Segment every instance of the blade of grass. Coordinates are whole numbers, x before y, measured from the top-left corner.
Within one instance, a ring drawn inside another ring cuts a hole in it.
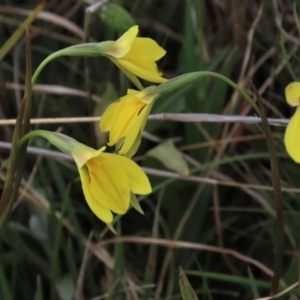
[[[146,270],[145,274],[144,285],[147,285],[152,283],[154,279],[156,269],[157,253],[157,248],[159,248],[155,245],[151,245],[149,252]],[[160,211],[161,203],[163,198],[164,192],[164,187],[162,187],[159,197],[157,206],[156,207],[153,225],[152,232],[152,237],[157,238],[159,237],[159,227]],[[143,300],[148,300],[150,297],[151,293],[151,289],[146,289],[144,293]]]
[[[202,277],[203,284],[202,282],[203,289],[205,293],[207,296],[208,300],[213,300],[211,293],[211,290],[208,284],[207,278],[205,277],[206,276]],[[196,264],[199,270],[202,271],[201,268],[202,270],[201,266],[196,257],[195,258]]]
[[[5,56],[17,42],[20,38],[28,26],[35,20],[38,13],[42,10],[43,10],[47,2],[46,0],[43,0],[32,12],[18,28],[5,43],[0,49],[0,63]]]
[[[114,274],[113,280],[117,280],[123,278],[124,278],[125,271],[124,254],[124,248],[123,244],[120,243],[119,245],[115,245],[114,254],[115,267],[114,268]],[[121,220],[118,220],[117,225],[117,236],[122,236],[121,224]],[[124,284],[124,282],[120,281],[119,282],[120,285]],[[122,286],[118,286],[121,288],[122,288]]]
[[[223,281],[225,282],[236,283],[240,285],[251,285],[253,280],[239,276],[235,276],[227,274],[218,273],[202,271],[186,271],[186,275],[187,274],[204,277],[202,276],[204,276],[211,279]],[[261,288],[267,288],[267,290],[270,286],[269,282],[259,280],[255,280],[256,287],[257,286]]]
[[[3,268],[1,262],[0,263],[0,296],[1,296],[6,300],[13,300],[13,298],[9,287],[8,282],[5,276]]]
[[[0,232],[4,226],[11,212],[14,203],[17,196],[22,176],[27,146],[28,142],[25,142],[19,149],[17,146],[18,141],[29,131],[30,125],[30,120],[32,101],[32,91],[31,78],[32,74],[31,61],[31,49],[29,32],[27,28],[26,33],[26,72],[25,95],[22,101],[20,110],[17,117],[16,126],[14,132],[11,150],[6,179],[0,201]]]
[[[68,199],[69,189],[66,190],[63,199],[63,201],[61,215],[60,219],[57,221],[56,228],[54,246],[52,258],[52,262],[51,267],[52,265],[51,276],[51,298],[49,299],[55,300],[57,296],[56,294],[56,290],[57,278],[60,274],[58,274],[60,268],[59,255],[59,251],[61,246],[62,236],[62,231],[63,227],[62,223],[63,217],[66,212]]]
[[[254,298],[259,298],[260,296],[259,297],[258,287],[256,282],[253,276],[253,274],[250,267],[249,268],[249,265],[247,269],[250,281],[251,288],[252,292]]]
[[[198,300],[198,298],[194,291],[188,279],[185,274],[185,273],[181,267],[179,267],[179,284],[183,300]]]
[[[34,299],[35,300],[43,300],[44,298],[43,299],[43,294],[41,282],[41,278],[39,274],[37,277],[37,285],[35,294]]]
[[[251,84],[261,111],[261,115],[263,128],[266,136],[266,140],[270,157],[271,170],[272,174],[272,181],[274,196],[274,201],[276,213],[277,223],[277,250],[275,258],[274,274],[272,279],[272,283],[270,293],[272,295],[276,294],[278,287],[281,275],[283,254],[284,248],[284,220],[282,204],[280,178],[278,164],[274,142],[274,141],[267,118],[265,109],[261,98],[257,90],[252,82],[250,81]]]
[[[290,57],[287,54],[285,46],[285,40],[283,36],[281,36],[280,43],[282,54],[286,64],[286,66],[290,74],[294,81],[298,81],[298,78],[295,73],[289,61]]]

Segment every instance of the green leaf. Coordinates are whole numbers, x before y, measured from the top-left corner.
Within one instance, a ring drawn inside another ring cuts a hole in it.
[[[73,280],[71,276],[69,275],[67,275],[60,280],[58,287],[58,291],[59,295],[62,300],[69,300],[73,299],[75,292],[75,285]]]
[[[12,294],[10,290],[8,282],[6,277],[1,263],[0,264],[0,299],[4,298],[2,299],[13,300]]]
[[[198,300],[198,298],[193,289],[182,268],[180,266],[179,268],[179,284],[183,300]]]
[[[47,227],[48,223],[48,215],[44,212],[41,210],[36,209],[36,213],[31,215],[29,221],[29,226],[30,230],[36,238],[41,239],[39,240],[47,241],[48,237]]]
[[[165,167],[178,173],[184,176],[188,176],[190,174],[188,166],[186,162],[182,157],[181,154],[176,148],[173,143],[173,142],[168,141],[161,144],[147,152],[147,155],[152,157],[162,162]]]
[[[43,300],[43,295],[41,281],[40,275],[38,275],[37,278],[37,285],[35,294],[34,299],[35,300]]]
[[[104,23],[112,29],[118,32],[123,34],[126,31],[131,27],[135,25],[136,25],[136,23],[130,13],[121,6],[117,4],[113,3],[109,3],[104,6],[103,7],[100,13],[100,17],[103,22]]]

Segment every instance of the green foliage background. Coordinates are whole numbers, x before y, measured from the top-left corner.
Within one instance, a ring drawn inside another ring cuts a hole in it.
[[[146,128],[147,133],[135,158],[142,166],[156,169],[158,173],[167,168],[159,161],[146,153],[164,140],[173,139],[194,176],[216,179],[216,184],[193,182],[187,178],[173,179],[149,175],[154,193],[140,199],[145,215],[141,215],[132,209],[115,223],[119,236],[114,236],[89,210],[83,196],[76,165],[58,156],[50,157],[29,151],[19,197],[9,222],[1,234],[0,245],[0,299],[63,299],[181,299],[178,280],[180,266],[184,269],[199,299],[251,299],[269,295],[271,276],[277,244],[276,225],[269,156],[261,125],[214,123],[184,123],[149,121]],[[284,88],[288,83],[299,78],[299,22],[300,0],[288,1],[286,5],[276,0],[254,1],[156,0],[151,1],[125,0],[113,2],[122,6],[131,16],[103,9],[92,15],[90,36],[92,41],[114,40],[135,21],[139,26],[141,36],[154,38],[168,53],[158,64],[167,79],[189,72],[204,70],[219,72],[242,86],[253,96],[249,84],[250,78],[263,98],[268,117],[289,118],[293,112],[284,101]],[[34,92],[33,118],[53,118],[101,115],[107,105],[125,93],[130,83],[107,58],[88,58],[87,62],[91,75],[90,90],[95,95],[90,102],[87,97],[64,94],[58,86],[83,91],[87,90],[84,58],[64,57],[51,62],[40,75],[37,84],[47,84],[51,92]],[[247,115],[255,114],[248,103],[227,85],[215,79],[204,78],[156,102],[152,113],[172,112]],[[284,127],[272,127],[279,164],[283,196],[283,209],[285,220],[285,240],[281,290],[297,281],[299,274],[299,230],[300,226],[299,167],[287,156],[283,143]],[[62,27],[52,14],[51,21],[37,19],[31,28],[33,71],[47,55],[67,46],[84,42],[79,36],[84,27],[86,3],[79,1],[63,1],[49,1],[46,10],[77,25],[77,35]],[[21,39],[0,64],[0,115],[2,120],[16,118],[22,93],[18,86],[24,84],[25,52],[24,39]],[[71,124],[32,125],[32,129],[59,130],[92,147],[104,145],[107,137],[99,132],[97,123],[69,123]],[[0,6],[0,46],[6,41],[24,18],[17,10],[4,13],[1,7],[33,9],[37,3],[3,0]],[[14,127],[6,125],[0,128],[1,141],[10,143]],[[52,149],[44,140],[34,140],[29,145],[43,149]],[[291,299],[298,299],[300,291],[296,288],[287,293]],[[233,249],[244,256],[228,254],[223,248]],[[7,159],[9,151],[1,148],[1,160]],[[1,169],[0,176],[2,187],[6,171]],[[264,266],[260,269],[250,258]]]

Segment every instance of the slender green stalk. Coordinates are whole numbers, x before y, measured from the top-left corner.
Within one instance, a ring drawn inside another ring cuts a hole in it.
[[[23,171],[27,146],[27,141],[18,148],[18,142],[21,137],[29,131],[30,123],[30,118],[32,102],[31,69],[31,57],[30,38],[28,28],[26,34],[26,72],[25,93],[17,119],[16,126],[14,132],[13,139],[7,173],[7,175],[0,202],[0,230],[2,230],[9,216],[18,193]]]
[[[30,122],[32,103],[32,87],[31,82],[32,70],[31,55],[30,42],[30,38],[28,29],[27,28],[26,37],[26,75],[25,94],[24,99],[26,99],[26,102],[24,110],[24,115],[23,122],[20,122],[16,128],[19,133],[20,131],[20,136],[22,137],[29,132],[30,128]],[[17,159],[17,166],[15,178],[12,192],[10,201],[10,205],[9,209],[11,210],[17,196],[22,177],[28,141],[26,141],[20,148],[19,156],[18,154]]]
[[[33,131],[32,131],[28,133],[21,138],[18,143],[18,147],[20,147],[31,138],[34,137],[45,137],[43,138],[48,139],[48,136],[47,131],[43,130],[35,130]]]
[[[56,285],[59,275],[60,277],[59,270],[59,253],[62,237],[62,233],[63,226],[62,221],[67,210],[67,203],[68,199],[69,189],[67,189],[63,198],[63,202],[61,211],[61,215],[59,219],[57,221],[55,235],[55,239],[53,251],[52,255],[51,272],[51,286],[50,299],[54,300],[57,299],[56,290]]]
[[[111,41],[104,41],[106,42],[96,43],[88,43],[80,44],[68,47],[60,50],[51,54],[43,60],[34,73],[31,80],[32,84],[33,85],[34,85],[39,75],[45,66],[51,61],[57,58],[64,56],[76,56],[95,57],[103,55],[105,48],[111,44]]]
[[[197,28],[196,32],[197,36],[197,40],[199,56],[199,65],[200,69],[204,69],[204,61],[203,44],[204,40],[203,35],[203,11],[204,3],[200,1],[196,0],[194,0],[194,5],[197,23]]]
[[[274,276],[273,274],[271,289],[270,291],[271,295],[275,295],[277,291],[281,275],[283,254],[284,248],[284,222],[282,202],[281,196],[280,179],[278,164],[273,137],[270,128],[266,115],[263,103],[255,87],[251,81],[251,83],[256,97],[261,110],[261,117],[264,130],[266,136],[266,140],[270,157],[270,161],[272,174],[272,178],[274,197],[275,206],[277,221],[277,251],[275,257]]]
[[[282,54],[286,64],[286,66],[292,77],[294,81],[298,81],[298,79],[294,71],[292,66],[291,65],[289,60],[290,58],[287,53],[285,46],[285,40],[283,36],[282,36],[280,40],[280,44],[282,52]]]
[[[151,245],[149,251],[149,252],[144,280],[144,284],[151,284],[155,280],[154,278],[156,270],[156,265],[152,263],[157,260],[158,247],[155,245]],[[160,210],[163,197],[165,189],[163,187],[160,192],[157,206],[156,206],[154,218],[152,230],[152,237],[155,238],[159,238],[159,228]],[[146,300],[150,299],[151,290],[149,289],[145,291],[142,300]]]
[[[2,61],[2,60],[5,56],[18,41],[26,29],[36,18],[39,12],[43,10],[46,4],[46,1],[42,1],[25,20],[10,37],[4,44],[1,48],[0,51],[0,61]]]
[[[19,148],[15,147],[19,139],[19,133],[16,129],[13,134],[12,145],[10,154],[10,158],[8,162],[7,173],[5,183],[3,189],[3,190],[0,201],[0,230],[2,230],[7,219],[8,219],[9,211],[9,201],[11,197],[12,189],[13,184],[15,176],[15,171],[17,167],[18,163],[18,160]],[[19,113],[17,117],[17,124],[18,124],[23,121],[22,120],[24,108],[24,101],[22,101]]]
[[[53,145],[63,152],[71,155],[71,150],[73,145],[80,144],[76,140],[68,136],[55,132],[48,131],[44,130],[35,130],[28,133],[24,136],[22,137],[18,143],[18,147],[21,147],[24,143],[28,141],[29,138],[36,137],[42,137],[46,139]]]
[[[175,90],[180,87],[192,82],[202,77],[212,77],[223,80],[225,82],[240,93],[249,103],[256,111],[259,116],[261,116],[261,113],[259,108],[252,98],[240,87],[235,83],[226,77],[218,73],[213,72],[209,71],[200,71],[198,72],[193,72],[185,74],[182,75],[172,79],[156,87],[154,86],[147,88],[149,92],[157,92],[160,94],[162,94],[166,92],[171,92]]]

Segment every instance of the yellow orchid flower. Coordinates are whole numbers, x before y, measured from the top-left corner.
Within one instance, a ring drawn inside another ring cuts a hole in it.
[[[162,83],[168,80],[162,77],[162,72],[159,71],[155,62],[163,57],[167,52],[153,40],[149,38],[143,38],[137,37],[138,31],[138,26],[131,26],[117,41],[106,41],[98,43],[92,43],[80,44],[68,47],[55,52],[46,57],[38,67],[31,78],[32,85],[35,83],[40,73],[47,64],[54,59],[63,56],[84,56],[88,57],[105,56],[118,66],[133,83],[138,89],[142,90],[143,88],[137,77],[144,79],[151,82]]]
[[[118,39],[107,46],[103,52],[103,54],[113,61],[126,75],[139,89],[143,89],[137,77],[138,77],[151,82],[162,83],[168,80],[160,76],[163,74],[158,69],[157,65],[155,62],[165,55],[166,51],[153,40],[149,38],[143,38],[137,37],[138,31],[138,26],[133,26]]]
[[[300,82],[291,82],[285,89],[285,94],[287,102],[292,106],[297,106],[296,111],[289,123],[286,129],[284,139],[285,146],[288,153],[295,162],[300,163],[300,141],[299,137],[300,129]]]
[[[137,210],[141,211],[134,195],[135,194],[147,194],[151,192],[151,187],[148,178],[141,168],[134,162],[128,158],[116,154],[104,153],[105,146],[98,150],[93,149],[79,143],[72,147],[71,155],[73,156],[79,171],[83,190],[86,200],[90,208],[96,216],[104,222],[108,224],[112,223],[113,217],[112,212],[119,214],[125,214],[129,207],[130,201]]]
[[[119,154],[123,154],[128,157],[133,156],[139,147],[141,139],[141,135],[152,107],[155,99],[158,97],[158,93],[149,93],[145,90],[139,91],[128,89],[126,96],[122,97],[117,101],[111,104],[106,110],[102,116],[100,122],[100,127],[103,132],[110,131],[108,145],[111,146],[119,143],[116,148],[119,148]]]
[[[128,209],[130,202],[137,211],[143,212],[134,194],[147,194],[151,192],[151,187],[148,178],[141,168],[134,162],[128,158],[116,154],[104,153],[106,146],[98,150],[89,147],[66,135],[60,133],[43,130],[35,130],[28,133],[17,143],[21,145],[31,137],[41,137],[45,138],[53,145],[63,152],[72,155],[78,168],[82,184],[83,192],[90,208],[97,217],[107,224],[112,231],[115,231],[111,225],[113,218],[112,212],[119,214],[124,214]]]
[[[138,89],[142,90],[143,88],[138,78],[139,77],[145,80],[156,83],[162,83],[168,80],[162,77],[162,72],[159,71],[156,63],[154,63],[166,54],[166,51],[153,40],[149,38],[143,38],[137,37],[138,31],[138,26],[133,26],[116,41],[105,41],[98,43],[88,43],[75,45],[62,49],[51,54],[43,60],[34,73],[32,77],[32,85],[34,85],[40,73],[47,64],[54,59],[63,56],[83,56],[90,57],[105,56],[114,62],[137,87]]]

